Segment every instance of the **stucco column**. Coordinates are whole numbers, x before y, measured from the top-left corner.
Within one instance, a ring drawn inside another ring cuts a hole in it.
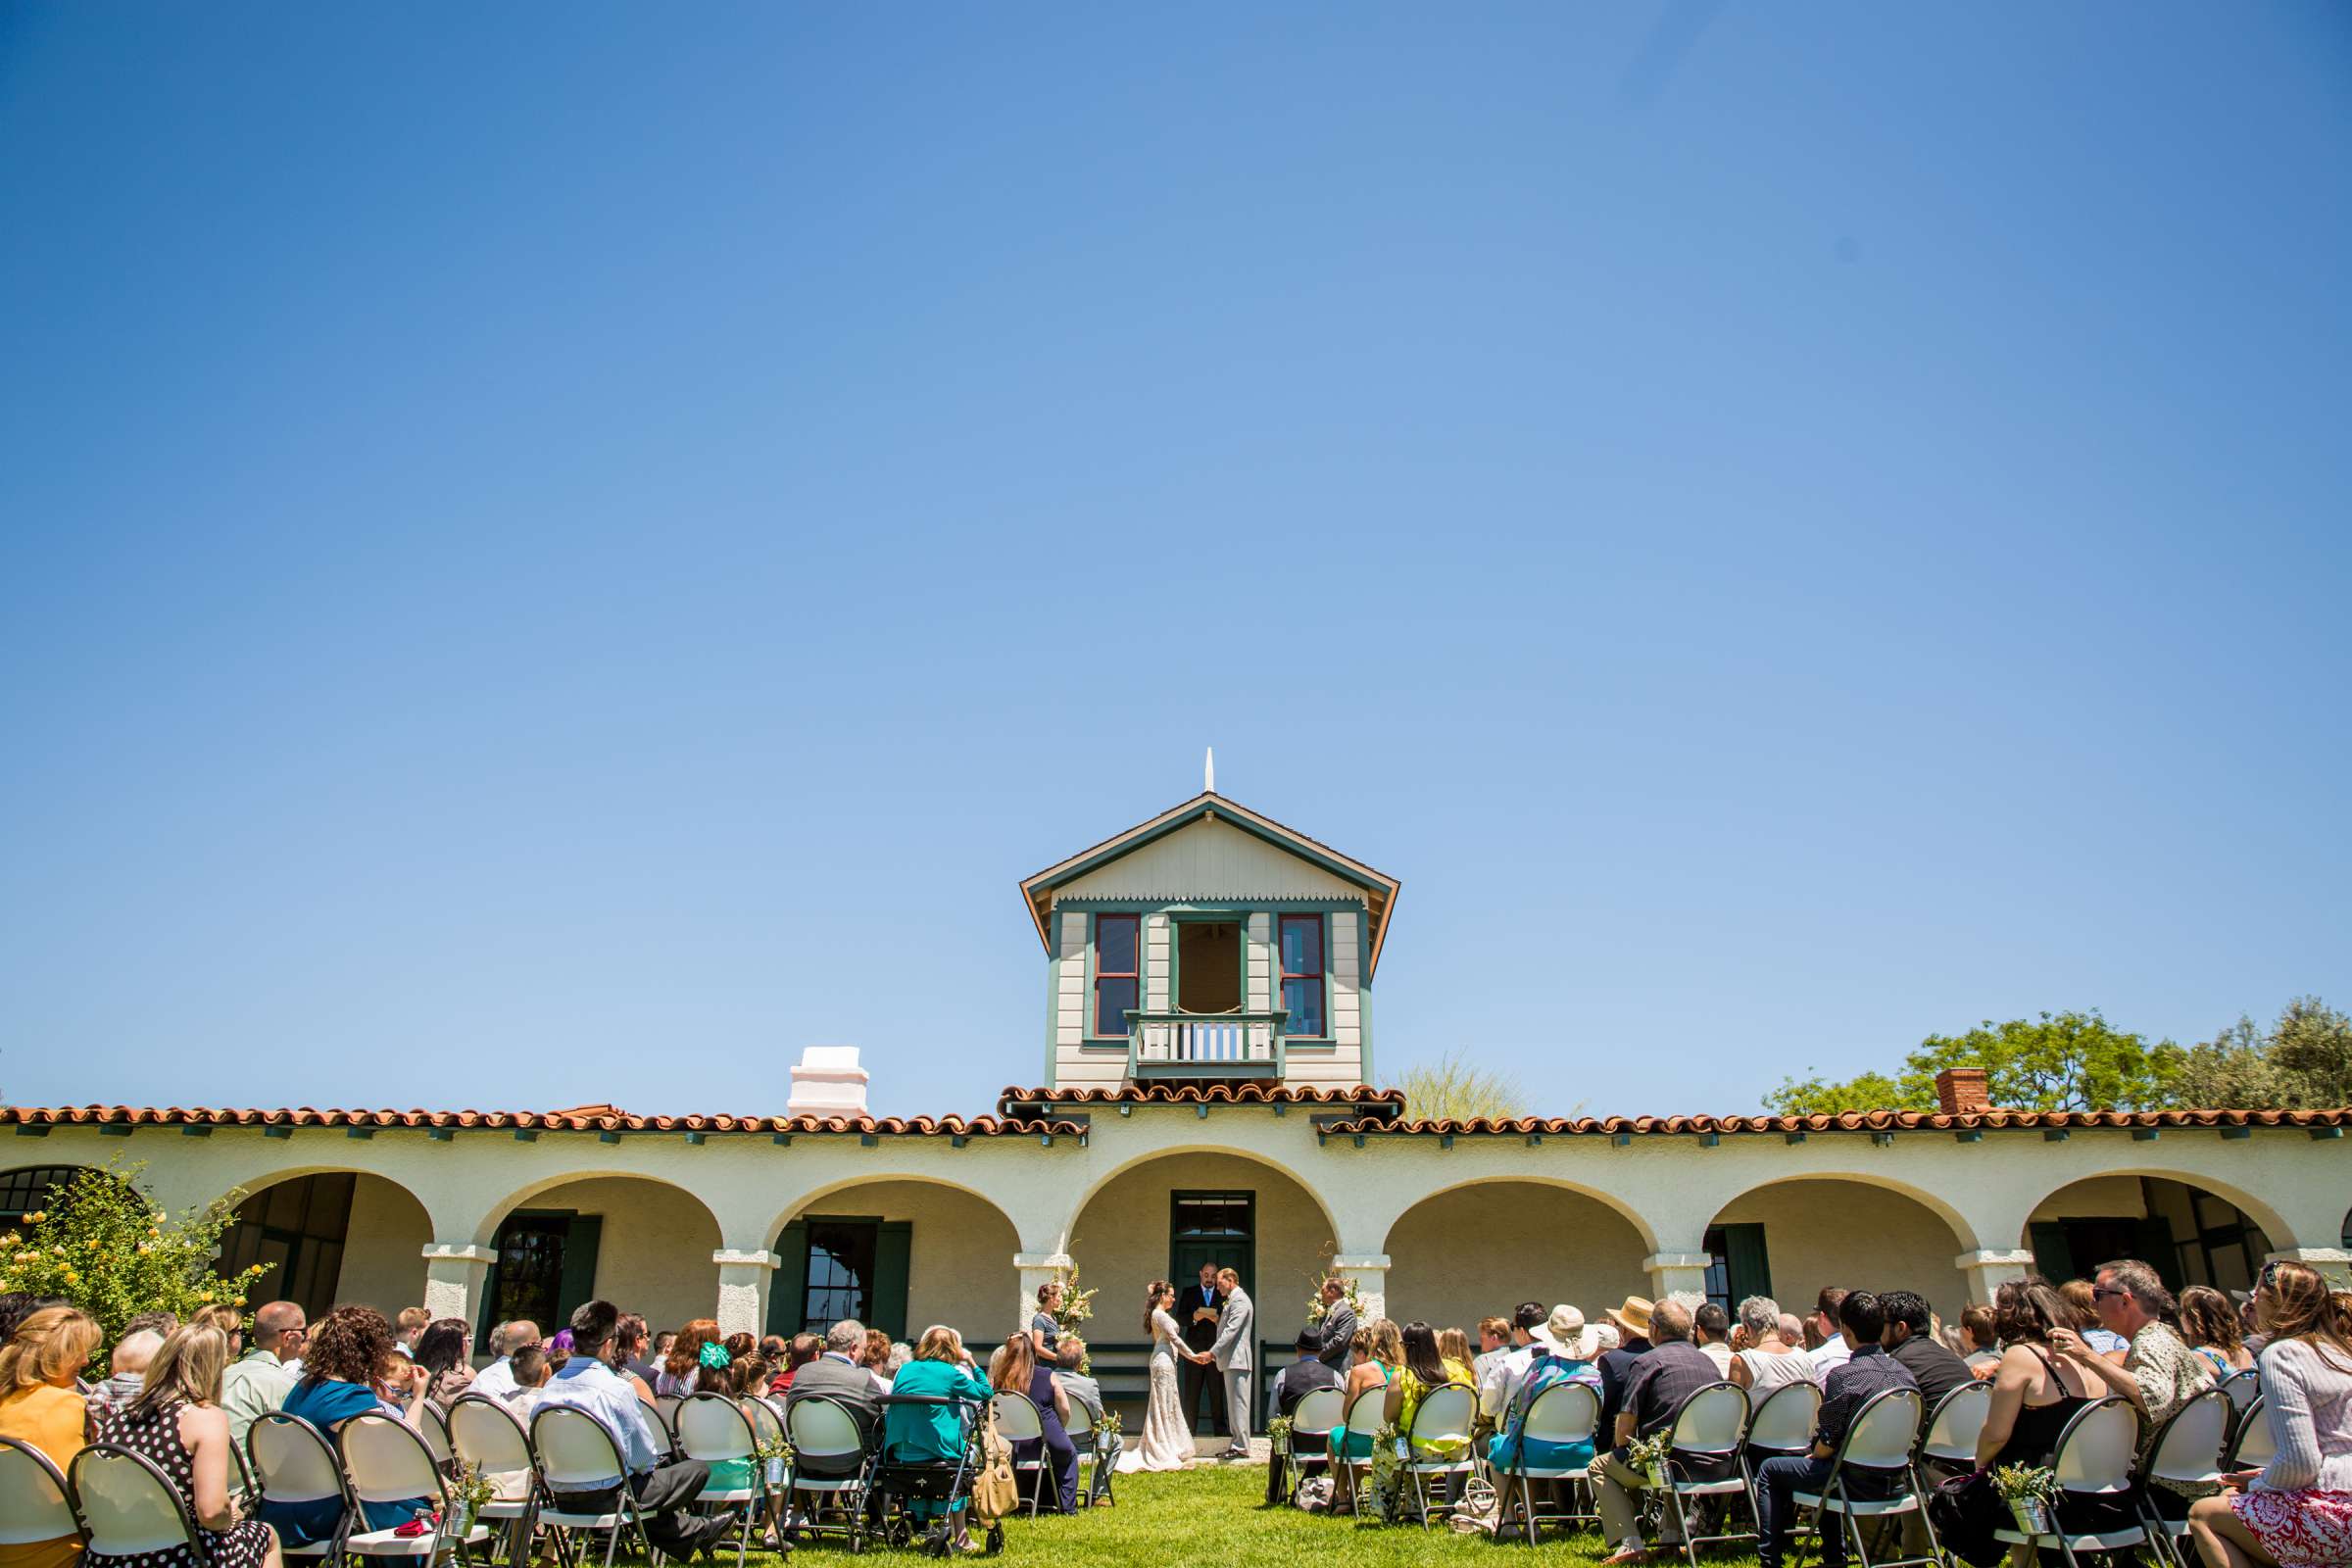
[[[764,1250],[743,1250],[719,1249],[711,1255],[719,1270],[719,1287],[715,1317],[723,1336],[738,1333],[761,1334],[764,1330],[770,1280],[781,1260],[776,1253]]]
[[[1354,1283],[1360,1304],[1358,1316],[1361,1323],[1386,1315],[1385,1280],[1391,1265],[1391,1257],[1385,1253],[1335,1255],[1330,1264],[1331,1271]]]
[[[2034,1258],[2031,1250],[2012,1249],[2008,1250],[1980,1250],[1962,1253],[1955,1257],[1954,1265],[1966,1275],[1971,1303],[1989,1305],[1999,1285],[2023,1279],[2034,1270]]]
[[[1015,1252],[1014,1260],[1019,1282],[1019,1294],[1009,1333],[1027,1328],[1036,1310],[1037,1292],[1046,1285],[1066,1275],[1076,1265],[1067,1253],[1057,1252]]]
[[[1649,1276],[1652,1301],[1663,1300],[1677,1293],[1704,1297],[1706,1271],[1711,1263],[1711,1255],[1705,1251],[1662,1251],[1643,1257],[1642,1266]]]
[[[458,1318],[472,1326],[479,1314],[487,1272],[496,1256],[493,1249],[469,1244],[435,1242],[421,1250],[427,1266],[423,1305],[433,1319]]]
[[[2270,1251],[2265,1260],[2300,1262],[2312,1268],[2330,1281],[2336,1289],[2344,1289],[2352,1279],[2352,1252],[2342,1248],[2289,1248]]]

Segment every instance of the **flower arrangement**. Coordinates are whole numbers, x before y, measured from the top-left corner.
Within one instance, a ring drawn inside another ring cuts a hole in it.
[[[1403,1520],[1404,1491],[1402,1441],[1396,1425],[1390,1423],[1382,1426],[1373,1438],[1369,1476],[1359,1513],[1366,1513],[1384,1523],[1396,1524]]]
[[[89,1313],[101,1325],[101,1356],[132,1316],[151,1310],[169,1310],[184,1321],[208,1305],[242,1305],[247,1292],[272,1265],[255,1264],[229,1278],[217,1271],[214,1261],[221,1235],[232,1221],[240,1191],[173,1217],[137,1185],[146,1163],[125,1163],[118,1156],[103,1167],[82,1169],[54,1191],[45,1208],[25,1215],[22,1230],[0,1234],[0,1291],[59,1298]]]
[[[1097,1433],[1115,1437],[1123,1431],[1121,1418],[1116,1410],[1106,1407],[1096,1427]]]
[[[793,1449],[781,1433],[760,1437],[756,1443],[752,1456],[765,1479],[765,1485],[771,1489],[783,1485],[786,1470],[793,1457]]]
[[[2022,1532],[2031,1535],[2046,1534],[2051,1526],[2051,1513],[2057,1491],[2054,1471],[2048,1468],[2018,1464],[1999,1466],[1990,1475],[1996,1492],[2008,1505]]]
[[[1292,1453],[1293,1419],[1286,1416],[1276,1416],[1266,1423],[1272,1456],[1278,1460],[1286,1458]]]
[[[1080,1331],[1082,1325],[1092,1318],[1096,1288],[1081,1288],[1078,1283],[1080,1269],[1074,1264],[1065,1272],[1057,1272],[1055,1281],[1061,1288],[1058,1303],[1050,1314],[1059,1335],[1078,1340],[1081,1353],[1078,1369],[1082,1374],[1091,1372],[1091,1358]]]
[[[460,1464],[448,1488],[453,1518],[446,1533],[463,1541],[468,1536],[482,1509],[496,1497],[495,1488],[477,1463],[467,1462]]]
[[[1645,1438],[1638,1438],[1626,1446],[1626,1460],[1634,1468],[1649,1477],[1653,1485],[1664,1485],[1667,1464],[1672,1446],[1671,1430],[1662,1428]]]

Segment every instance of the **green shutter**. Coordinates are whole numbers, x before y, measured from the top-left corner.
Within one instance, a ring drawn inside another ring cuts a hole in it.
[[[771,1278],[766,1332],[791,1337],[802,1331],[802,1314],[805,1306],[808,1250],[807,1225],[796,1220],[784,1228],[774,1246],[780,1261]]]
[[[594,1215],[574,1215],[568,1222],[565,1235],[563,1267],[559,1287],[559,1310],[564,1323],[568,1324],[571,1314],[580,1306],[594,1298],[601,1235],[602,1217]]]
[[[869,1309],[869,1327],[881,1328],[895,1341],[906,1339],[906,1312],[910,1263],[911,1222],[883,1222],[877,1229],[872,1303]]]
[[[1734,1309],[1748,1296],[1772,1297],[1772,1291],[1764,1224],[1758,1223],[1733,1223],[1721,1227],[1725,1250],[1727,1292]]]
[[[2063,1221],[2029,1223],[2029,1245],[2034,1258],[2035,1269],[2046,1281],[2059,1282],[2074,1278],[2075,1270],[2071,1249]]]

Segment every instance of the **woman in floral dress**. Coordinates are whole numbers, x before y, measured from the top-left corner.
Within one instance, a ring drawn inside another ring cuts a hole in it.
[[[2190,1506],[2190,1534],[2207,1568],[2247,1568],[2278,1563],[2285,1568],[2352,1562],[2352,1328],[2321,1274],[2298,1262],[2267,1262],[2254,1297],[2257,1327],[2270,1337],[2258,1359],[2263,1413],[2277,1453],[2266,1469],[2224,1477],[2230,1491]]]

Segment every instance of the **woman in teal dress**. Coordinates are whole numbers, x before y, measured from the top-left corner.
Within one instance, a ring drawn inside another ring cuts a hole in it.
[[[1402,1399],[1398,1376],[1404,1357],[1401,1331],[1394,1321],[1383,1317],[1360,1326],[1349,1343],[1354,1362],[1343,1387],[1343,1414],[1365,1390],[1386,1388],[1383,1420],[1393,1424],[1397,1420]],[[1335,1505],[1352,1502],[1352,1474],[1348,1461],[1370,1459],[1373,1441],[1368,1434],[1348,1432],[1344,1418],[1342,1425],[1332,1429],[1327,1443],[1336,1489]]]
[[[935,1325],[925,1331],[913,1356],[893,1378],[892,1396],[953,1397],[971,1401],[971,1405],[894,1403],[885,1405],[883,1441],[885,1460],[892,1463],[919,1463],[955,1460],[964,1454],[972,1417],[994,1397],[991,1385],[972,1370],[957,1331]],[[950,1504],[910,1498],[906,1506],[917,1519],[928,1521],[949,1513],[952,1540],[957,1547],[968,1552],[982,1549],[968,1538],[962,1497]]]

